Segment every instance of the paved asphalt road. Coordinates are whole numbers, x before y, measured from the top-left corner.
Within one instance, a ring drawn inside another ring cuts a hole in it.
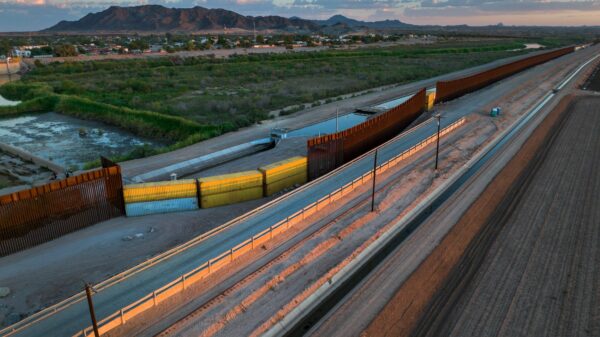
[[[97,317],[101,319],[129,304],[216,256],[315,201],[372,169],[372,158],[367,157],[357,161],[355,164],[324,180],[320,183],[291,194],[279,203],[273,204],[241,222],[229,227],[216,235],[207,239],[200,244],[180,253],[130,277],[122,282],[107,288],[94,295],[94,301]],[[70,306],[47,319],[36,323],[13,336],[39,336],[51,334],[53,336],[71,336],[90,324],[87,303],[83,301]],[[540,72],[552,71],[552,62],[570,62],[574,68],[577,64],[574,60],[580,60],[577,55],[571,54],[560,59],[524,72],[483,90],[486,94],[486,102],[475,103],[477,95],[466,96],[461,108],[445,114],[447,118],[442,122],[447,125],[460,117],[480,110],[483,105],[511,91],[514,87],[511,81],[521,81],[530,76],[535,76]],[[435,123],[427,123],[382,149],[379,155],[381,163],[386,160],[418,143],[435,132]]]

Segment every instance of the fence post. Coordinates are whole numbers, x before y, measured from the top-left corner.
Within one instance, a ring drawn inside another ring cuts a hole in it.
[[[182,281],[182,285],[184,291],[186,287],[185,286],[185,275],[184,273],[181,277]]]
[[[121,324],[124,325],[125,323],[124,314],[123,309],[120,309]]]
[[[155,307],[157,304],[157,300],[156,291],[153,291],[153,301]]]

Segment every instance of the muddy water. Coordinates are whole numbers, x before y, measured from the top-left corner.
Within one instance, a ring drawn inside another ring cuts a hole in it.
[[[21,148],[36,155],[53,161],[66,168],[74,170],[82,168],[83,163],[98,159],[101,155],[109,157],[128,153],[137,147],[146,145],[154,147],[159,147],[165,145],[147,139],[143,139],[117,128],[109,126],[96,122],[82,120],[51,112],[42,114],[24,115],[16,118],[0,119],[0,142]]]

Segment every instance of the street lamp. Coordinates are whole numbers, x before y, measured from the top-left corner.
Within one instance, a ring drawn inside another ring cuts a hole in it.
[[[441,114],[437,114],[433,117],[436,119],[437,125],[437,143],[436,150],[435,167],[435,171],[439,170],[438,169],[439,151],[440,139],[441,119],[442,118]]]
[[[378,149],[376,148],[374,156],[373,172],[372,191],[371,210],[371,212],[374,212],[375,208],[375,197],[376,179],[377,161],[378,153]]]

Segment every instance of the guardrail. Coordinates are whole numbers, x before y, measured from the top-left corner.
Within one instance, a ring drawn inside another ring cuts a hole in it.
[[[119,326],[124,325],[127,321],[152,308],[174,295],[178,294],[190,286],[200,281],[228,264],[240,256],[267,242],[318,211],[343,197],[372,179],[373,169],[345,185],[272,226],[246,240],[229,250],[206,262],[188,273],[184,274],[162,287],[106,317],[98,322],[99,330],[101,335]],[[434,134],[412,147],[376,167],[376,174],[380,174],[429,145],[436,141],[438,135]],[[440,132],[440,136],[444,136],[466,123],[466,118],[462,117],[446,127]],[[74,337],[88,336],[93,333],[93,328],[90,326],[77,333]]]

